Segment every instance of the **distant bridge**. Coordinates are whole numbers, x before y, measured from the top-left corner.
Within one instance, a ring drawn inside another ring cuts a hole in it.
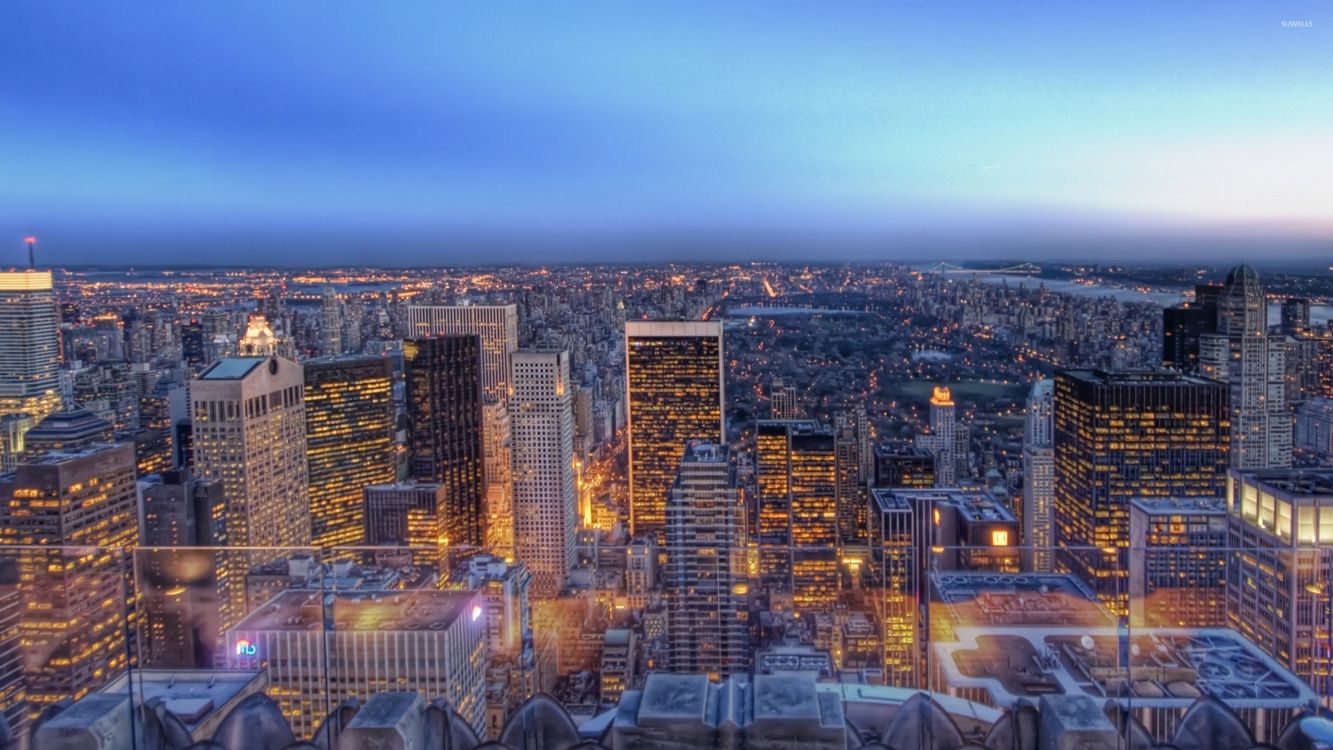
[[[972,269],[945,262],[941,262],[932,265],[924,270],[928,273],[962,275],[1039,275],[1043,270],[1035,264],[1027,262],[1012,266],[1000,268],[994,268]]]

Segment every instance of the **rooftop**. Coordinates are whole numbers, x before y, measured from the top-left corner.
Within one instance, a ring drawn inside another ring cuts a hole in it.
[[[234,626],[236,631],[291,630],[310,630],[325,625],[325,605],[328,605],[328,625],[337,631],[390,631],[443,630],[451,626],[465,611],[478,593],[470,591],[445,591],[431,589],[414,591],[381,591],[362,593],[330,593],[319,591],[284,591]]]
[[[1302,708],[1318,700],[1313,690],[1237,633],[1225,628],[1184,629],[1142,628],[1126,634],[1113,627],[1031,626],[999,628],[987,627],[958,627],[956,642],[937,641],[932,644],[948,686],[954,689],[972,687],[985,689],[997,706],[1012,707],[1021,699],[1033,700],[1045,694],[1084,695],[1096,700],[1116,699],[1137,707],[1187,707],[1197,699],[1208,696],[1223,700],[1232,708]]]
[[[1239,477],[1294,496],[1324,496],[1333,495],[1333,469],[1267,469],[1265,470],[1235,472]]]
[[[1145,513],[1153,515],[1174,515],[1187,513],[1193,515],[1226,515],[1225,499],[1220,497],[1143,497],[1131,499],[1131,505]]]
[[[220,359],[200,374],[199,379],[206,380],[237,380],[245,377],[258,366],[268,360],[270,357],[233,357]]]
[[[1110,371],[1092,369],[1088,370],[1071,369],[1059,371],[1059,375],[1091,384],[1110,385],[1222,385],[1217,381],[1182,373],[1169,369]]]

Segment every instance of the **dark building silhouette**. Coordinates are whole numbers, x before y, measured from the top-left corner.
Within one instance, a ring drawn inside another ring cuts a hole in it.
[[[1163,366],[1191,374],[1198,373],[1199,347],[1201,335],[1217,331],[1217,301],[1223,287],[1215,284],[1201,284],[1195,286],[1195,300],[1163,309],[1163,347],[1162,360]]]
[[[444,486],[448,533],[445,541],[449,544],[481,545],[484,541],[483,517],[484,481],[480,336],[446,336],[404,340],[403,348],[410,430],[410,477],[418,481],[439,483]]]

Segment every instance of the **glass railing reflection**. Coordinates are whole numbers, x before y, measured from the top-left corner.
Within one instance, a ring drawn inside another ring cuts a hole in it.
[[[535,695],[546,693],[575,726],[593,726],[627,694],[640,695],[648,674],[689,671],[718,679],[808,676],[840,694],[869,734],[886,729],[891,709],[920,690],[930,694],[977,735],[1006,712],[1051,699],[1082,699],[1168,743],[1196,702],[1215,697],[1264,742],[1330,695],[1331,615],[1327,552],[1314,548],[1283,552],[1217,547],[1032,549],[1013,544],[924,548],[888,540],[836,549],[746,547],[744,554],[708,556],[694,539],[686,554],[651,542],[608,543],[594,536],[579,545],[566,589],[557,596],[537,596],[525,566],[470,548],[139,548],[132,551],[52,547],[0,548],[0,708],[13,735],[22,736],[69,704],[99,694],[127,696],[137,705],[162,705],[195,741],[210,740],[236,708],[255,695],[272,701],[295,740],[335,736],[361,705],[384,693],[412,693],[440,703],[480,738],[498,738]],[[1093,559],[1112,562],[1087,577],[1068,572]],[[679,641],[690,643],[691,660],[681,662]]]

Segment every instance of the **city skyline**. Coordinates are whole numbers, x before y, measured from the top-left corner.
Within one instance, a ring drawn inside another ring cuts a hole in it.
[[[402,264],[471,264],[485,258],[537,264],[575,255],[588,260],[745,259],[906,259],[922,253],[955,257],[1145,258],[1164,253],[1231,259],[1261,247],[1271,258],[1315,257],[1333,236],[1333,148],[1324,125],[1333,118],[1326,4],[1287,0],[1271,4],[1145,6],[1005,7],[846,5],[836,11],[810,6],[464,7],[411,4],[385,9],[239,3],[217,10],[114,2],[55,15],[36,2],[16,5],[13,43],[0,50],[0,158],[13,178],[0,187],[0,235],[38,235],[49,263],[167,263],[181,254],[226,254],[238,262],[353,263],[388,254]]]

